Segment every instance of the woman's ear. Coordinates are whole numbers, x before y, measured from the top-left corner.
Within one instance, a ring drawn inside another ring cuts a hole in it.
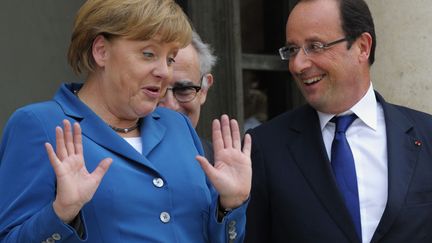
[[[99,35],[94,39],[92,47],[92,54],[95,61],[95,64],[100,67],[104,67],[105,65],[107,54],[107,43],[108,45],[106,38],[101,35]]]

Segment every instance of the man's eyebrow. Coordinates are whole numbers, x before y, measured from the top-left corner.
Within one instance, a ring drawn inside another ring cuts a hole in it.
[[[195,85],[192,81],[188,80],[178,80],[180,81],[175,81],[174,85],[172,86],[175,87],[186,87],[195,86]]]
[[[316,35],[309,37],[305,39],[304,43],[318,42],[322,42],[324,40],[318,36],[314,36]],[[298,44],[293,41],[288,41],[284,44],[287,46],[293,45],[297,45]]]
[[[286,43],[285,41],[285,46],[288,46],[295,45],[295,43],[291,41],[287,41]]]

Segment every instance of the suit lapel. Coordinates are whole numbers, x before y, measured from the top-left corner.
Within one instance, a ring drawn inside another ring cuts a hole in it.
[[[95,115],[91,116],[85,116],[80,123],[81,127],[82,127],[83,135],[87,137],[99,145],[113,152],[121,155],[129,159],[139,162],[143,163],[143,159],[141,155],[131,146],[122,138],[118,135],[104,122],[100,118]]]
[[[158,114],[154,112],[154,113],[143,118],[141,126],[141,132],[140,130],[142,142],[142,152],[144,156],[145,156],[149,155],[152,150],[160,143],[165,134],[166,128],[156,121],[160,118]]]
[[[289,151],[293,156],[294,160],[308,182],[314,192],[325,207],[330,215],[338,226],[352,242],[359,242],[354,226],[335,182],[328,157],[326,153],[321,130],[317,113],[308,105],[306,111],[300,114],[290,127],[297,134],[293,141],[289,141]]]
[[[386,124],[388,160],[388,195],[387,204],[384,213],[372,239],[372,242],[377,242],[388,231],[395,220],[404,203],[410,182],[416,165],[419,152],[418,146],[415,143],[416,139],[412,122],[407,119],[399,110],[385,102],[381,96],[377,93],[377,99],[383,106]]]
[[[112,152],[142,164],[156,171],[157,171],[155,167],[146,157],[156,145],[157,146],[162,139],[165,133],[165,127],[157,123],[159,117],[156,113],[152,113],[143,118],[142,124],[140,125],[140,129],[143,146],[143,154],[138,153],[135,149],[116,133],[99,117],[73,94],[69,89],[78,89],[81,87],[74,85],[70,86],[66,85],[59,90],[54,99],[62,108],[66,115],[80,122],[83,135],[102,147]]]

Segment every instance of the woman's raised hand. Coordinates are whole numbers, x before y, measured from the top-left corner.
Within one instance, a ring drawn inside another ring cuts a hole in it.
[[[63,120],[64,130],[60,127],[56,127],[56,152],[50,143],[45,143],[46,150],[51,164],[55,172],[57,181],[56,192],[56,197],[53,203],[53,207],[56,214],[63,222],[68,223],[72,221],[78,214],[84,204],[91,200],[99,185],[103,177],[112,163],[112,158],[107,158],[103,159],[92,173],[89,173],[85,165],[83,153],[81,129],[79,123],[74,123],[73,128],[68,120]]]
[[[212,126],[212,139],[215,158],[215,163],[213,167],[203,156],[197,156],[198,161],[215,188],[219,192],[221,206],[225,208],[235,208],[239,206],[248,199],[251,188],[252,173],[250,156],[251,152],[251,138],[249,134],[245,135],[243,149],[241,146],[241,139],[239,127],[237,121],[233,119],[229,120],[228,115],[222,115],[221,120],[214,120]]]

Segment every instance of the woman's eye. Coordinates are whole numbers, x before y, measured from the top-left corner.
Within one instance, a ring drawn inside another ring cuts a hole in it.
[[[171,57],[169,57],[167,62],[168,64],[169,65],[173,65],[171,64],[175,63],[175,59]]]
[[[147,58],[153,58],[155,56],[154,53],[150,52],[143,52],[143,55]]]

